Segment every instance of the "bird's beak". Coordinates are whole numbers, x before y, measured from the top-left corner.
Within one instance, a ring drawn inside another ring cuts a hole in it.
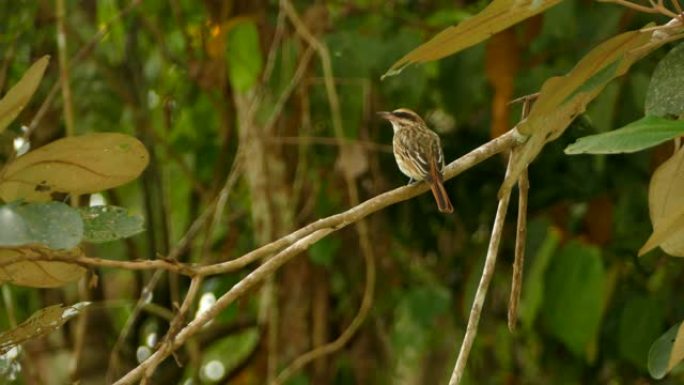
[[[390,120],[393,118],[393,114],[391,112],[385,111],[380,111],[376,113],[378,114],[377,115],[384,119]]]

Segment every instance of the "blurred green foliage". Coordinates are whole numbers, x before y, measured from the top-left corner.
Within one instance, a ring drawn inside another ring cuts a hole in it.
[[[501,254],[467,370],[467,384],[649,384],[646,364],[649,345],[669,327],[684,318],[681,263],[657,250],[637,259],[637,250],[650,234],[647,197],[649,175],[668,149],[658,148],[630,155],[567,157],[562,150],[580,137],[617,128],[642,117],[649,78],[670,45],[634,65],[629,74],[612,83],[558,141],[547,146],[530,168],[530,222],[520,329],[513,335],[505,329],[515,231],[513,216],[509,215]],[[107,202],[146,217],[147,231],[123,243],[88,246],[87,255],[118,260],[155,258],[177,245],[194,221],[213,204],[229,174],[242,139],[241,99],[261,89],[258,122],[265,123],[299,67],[308,47],[287,21],[279,32],[277,1],[143,1],[119,18],[119,13],[131,6],[125,1],[67,2],[67,47],[71,58],[106,25],[109,32],[69,68],[77,132],[114,131],[137,135],[151,151],[153,164],[140,181],[105,194]],[[496,193],[504,173],[503,159],[497,156],[445,184],[456,210],[452,216],[440,215],[429,193],[388,208],[366,220],[378,272],[372,311],[355,337],[341,350],[308,366],[288,384],[395,384],[446,383],[461,342],[472,297],[480,275],[496,205]],[[485,73],[487,42],[440,61],[412,67],[380,83],[379,78],[395,60],[442,29],[479,11],[487,2],[353,0],[323,2],[295,1],[304,24],[329,48],[346,139],[362,146],[358,160],[364,170],[355,180],[361,201],[406,183],[389,150],[392,132],[373,112],[403,107],[417,110],[440,135],[448,162],[490,139],[494,90]],[[217,317],[176,357],[190,368],[186,373],[169,358],[156,374],[154,383],[176,383],[184,374],[201,382],[202,365],[216,356],[225,361],[224,381],[237,384],[261,384],[267,369],[269,332],[276,331],[278,371],[305,350],[341,334],[357,312],[364,289],[365,268],[357,234],[351,227],[322,240],[273,278],[275,318],[263,318],[263,291],[250,292]],[[282,192],[291,199],[292,230],[352,206],[338,163],[339,155],[319,58],[315,52],[270,132],[260,137],[269,152],[283,163],[282,183],[256,193],[242,173],[230,190],[225,208],[211,226],[205,224],[177,258],[184,263],[211,263],[232,259],[256,248],[264,234],[255,215],[259,193],[269,199]],[[641,27],[656,17],[597,2],[566,1],[542,15],[514,27],[519,65],[514,80],[514,96],[535,93],[548,77],[564,74],[591,48],[617,33]],[[109,354],[152,273],[105,269],[94,271],[100,281],[90,292],[92,325],[87,330],[78,379],[99,382],[108,368],[118,377],[137,364],[136,350],[149,332],[143,327],[150,319],[164,327],[187,289],[188,279],[171,275],[161,279],[118,349],[118,367],[112,368]],[[0,89],[4,94],[38,56],[57,55],[54,8],[52,2],[12,1],[12,12],[0,12]],[[5,285],[0,310],[0,330],[6,330],[46,305],[78,302],[77,286],[45,291]],[[40,360],[61,379],[69,378],[54,352],[71,350],[69,332],[34,343],[22,353],[30,363]],[[54,59],[33,101],[9,128],[5,142],[21,135],[60,76]],[[62,100],[58,95],[29,139],[35,148],[64,135]],[[249,273],[250,266],[240,271],[207,279],[201,290],[219,296]],[[16,384],[28,383],[33,368],[25,366]],[[520,106],[510,106],[510,125],[518,121]],[[675,372],[664,384],[684,381],[682,372]],[[266,154],[248,152],[243,162],[252,162]],[[261,86],[264,70],[270,68],[273,76]],[[276,37],[280,47],[270,56],[270,47]]]

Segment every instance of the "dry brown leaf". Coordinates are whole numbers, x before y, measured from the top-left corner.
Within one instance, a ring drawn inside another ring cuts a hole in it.
[[[22,199],[26,201],[49,201],[54,193],[83,194],[101,191],[127,183],[138,177],[148,163],[149,155],[142,143],[132,136],[118,133],[94,133],[81,136],[61,139],[21,156],[7,166],[0,175],[0,198],[6,202]]]
[[[486,8],[476,15],[454,26],[449,27],[439,33],[430,40],[416,48],[393,64],[383,77],[399,74],[406,66],[415,63],[421,63],[440,59],[474,45],[507,28],[517,23],[541,12],[559,3],[562,0],[493,0]]]
[[[29,68],[18,83],[14,85],[0,101],[0,133],[2,133],[11,122],[15,119],[32,97],[41,81],[49,61],[50,56],[47,55],[42,57]]]
[[[673,156],[658,167],[651,180],[649,190],[649,209],[654,231],[651,236],[639,251],[639,256],[659,246],[667,253],[674,256],[684,256],[684,150],[679,150]]]
[[[549,78],[543,85],[538,98],[532,108],[528,117],[517,126],[518,132],[530,136],[517,152],[510,171],[499,192],[509,191],[516,182],[520,174],[536,157],[547,142],[554,140],[562,134],[576,116],[584,112],[588,103],[596,97],[611,80],[626,73],[633,63],[662,45],[662,41],[652,41],[652,32],[630,31],[616,36],[604,42],[586,54],[567,75]]]
[[[76,281],[87,271],[78,265],[63,262],[21,260],[25,258],[56,255],[67,258],[74,258],[83,256],[82,250],[78,248],[67,250],[56,250],[37,245],[30,245],[19,247],[0,247],[0,283],[6,282],[22,286],[45,288],[58,287]]]
[[[78,314],[86,307],[90,305],[90,302],[81,302],[72,306],[64,307],[61,305],[55,305],[44,308],[34,313],[29,318],[13,329],[0,334],[0,355],[8,351],[13,347],[34,338],[46,335],[62,326],[64,323]]]

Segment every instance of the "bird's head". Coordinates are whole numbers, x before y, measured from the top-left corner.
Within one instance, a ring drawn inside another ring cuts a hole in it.
[[[400,108],[390,112],[386,111],[377,112],[379,116],[391,122],[395,133],[399,129],[409,126],[425,126],[425,123],[421,117],[413,111],[409,109],[404,108]]]

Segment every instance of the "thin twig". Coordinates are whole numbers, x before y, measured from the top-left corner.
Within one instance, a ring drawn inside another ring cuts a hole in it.
[[[296,358],[271,384],[277,385],[282,384],[305,365],[320,357],[335,352],[348,343],[364,321],[371,307],[374,295],[375,277],[375,258],[369,237],[366,222],[362,219],[355,223],[360,242],[361,250],[366,266],[366,284],[360,308],[353,320],[340,336],[334,341],[305,353]],[[314,47],[318,53],[323,66],[324,82],[330,107],[335,135],[336,139],[344,144],[341,151],[350,145],[344,142],[344,135],[338,94],[336,90],[331,58],[326,44],[315,37],[302,21],[289,0],[283,0],[281,4],[300,36],[307,41],[310,47]],[[343,171],[351,206],[357,206],[359,202],[358,190],[353,176]],[[344,156],[343,150],[340,155]]]
[[[166,334],[160,343],[159,351],[169,349],[177,333],[183,325],[183,322],[191,307],[201,287],[202,277],[197,276],[192,279],[184,300],[177,313],[170,322],[168,330]],[[152,365],[146,370],[145,377],[149,379],[152,375],[160,362],[155,365]]]
[[[66,130],[66,136],[73,136],[75,133],[73,109],[73,103],[71,95],[68,57],[66,35],[64,20],[66,11],[65,8],[64,0],[56,0],[57,35],[58,56],[60,71],[60,79],[63,101],[63,108]]]
[[[118,353],[132,329],[134,324],[145,305],[152,301],[152,291],[163,274],[163,270],[157,270],[143,289],[134,307],[117,339],[111,351],[106,377],[106,383],[111,383],[113,378],[112,378],[119,366],[119,358]]]
[[[335,230],[331,228],[316,231],[298,240],[264,263],[236,284],[227,292],[218,299],[215,304],[198,316],[179,332],[169,349],[157,351],[123,377],[114,383],[116,385],[131,384],[141,378],[148,368],[164,360],[171,352],[184,344],[186,340],[196,333],[208,322],[218,316],[220,312],[259,283],[272,274],[284,264],[322,238]]]
[[[209,217],[212,210],[208,207],[193,224],[171,252],[168,257],[149,260],[118,261],[86,257],[70,258],[47,255],[25,256],[0,262],[0,267],[6,266],[26,260],[37,261],[54,261],[78,264],[85,267],[103,267],[136,270],[165,270],[189,276],[205,276],[223,274],[237,270],[279,251],[318,230],[328,228],[338,230],[386,207],[412,198],[428,191],[430,187],[422,182],[411,185],[399,187],[371,198],[345,211],[316,221],[276,240],[229,261],[206,265],[183,264],[175,261],[196,235]],[[489,158],[497,154],[515,147],[520,141],[520,136],[514,129],[486,143],[457,159],[444,168],[444,181],[448,180]]]
[[[197,273],[205,275],[222,272],[227,263],[234,263],[229,267],[234,268],[236,264],[245,264],[249,261],[255,261],[277,251],[282,250],[236,284],[203,314],[188,324],[177,336],[172,347],[174,349],[179,347],[205,324],[241,295],[271,274],[295,255],[308,248],[312,244],[331,233],[359,220],[390,205],[425,192],[430,188],[424,184],[416,184],[398,188],[370,199],[346,211],[315,222],[234,260],[206,267]],[[445,180],[452,178],[458,174],[501,152],[512,148],[520,142],[520,135],[514,129],[505,134],[488,142],[451,163],[444,171]],[[130,384],[141,378],[146,368],[163,360],[170,355],[169,351],[158,351],[115,383],[119,385]]]
[[[483,305],[485,300],[489,285],[493,276],[504,224],[507,210],[510,198],[510,189],[500,197],[488,249],[482,274],[472,305],[464,339],[462,343],[458,358],[454,367],[449,383],[449,385],[456,385],[460,383],[472,346],[476,336]],[[512,164],[512,155],[509,159],[506,175],[508,175]]]
[[[657,1],[659,2],[650,1],[651,7],[639,4],[626,0],[597,0],[598,2],[613,3],[641,12],[645,13],[654,14],[661,14],[671,18],[675,18],[679,15],[665,7],[662,0]]]
[[[513,266],[511,290],[509,302],[508,315],[508,327],[511,332],[515,331],[517,323],[518,313],[518,306],[521,294],[524,265],[527,230],[527,206],[528,200],[529,182],[527,170],[523,170],[518,180],[518,189],[519,193],[518,212],[515,254]]]
[[[199,267],[196,272],[200,275],[208,275],[221,274],[239,269],[262,258],[278,251],[288,246],[319,229],[328,228],[340,229],[388,206],[411,198],[428,191],[430,187],[422,182],[410,185],[399,187],[369,199],[346,211],[316,221],[274,241],[232,260],[212,265]],[[520,135],[516,130],[511,130],[464,155],[446,166],[444,170],[444,181],[448,180],[494,155],[514,147],[520,142]]]
[[[84,45],[73,57],[69,62],[69,69],[71,69],[90,53],[95,46],[107,35],[113,24],[123,17],[140,4],[142,0],[132,0],[128,5],[115,15],[102,27],[98,31],[93,37],[88,44]],[[25,138],[29,138],[31,134],[36,128],[50,107],[62,85],[61,80],[54,83],[48,94],[28,126],[24,136]]]
[[[294,145],[309,144],[314,144],[328,146],[334,146],[357,145],[366,150],[388,153],[392,153],[392,145],[377,143],[369,141],[358,140],[342,138],[341,139],[329,137],[303,136],[289,136],[285,137],[281,136],[282,137],[274,137],[266,139],[271,142]]]

